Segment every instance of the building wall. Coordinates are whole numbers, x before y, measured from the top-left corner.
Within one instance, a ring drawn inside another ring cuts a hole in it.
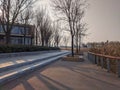
[[[11,44],[15,44],[24,45],[24,37],[11,37]],[[32,42],[30,37],[28,38],[27,36],[25,39],[25,45],[31,45]]]
[[[11,39],[10,37],[11,41],[11,44],[20,45],[24,45],[24,39],[25,41],[25,45],[29,45],[33,44],[33,40],[34,36],[33,37],[34,33],[33,35],[33,30],[32,26],[27,26],[25,29],[23,24],[22,26],[20,25],[16,25],[14,26],[13,27],[13,28],[11,32]],[[5,35],[1,25],[0,26],[0,44],[5,44]]]

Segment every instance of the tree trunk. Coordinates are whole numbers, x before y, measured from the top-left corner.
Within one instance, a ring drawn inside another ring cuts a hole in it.
[[[9,45],[10,43],[10,39],[11,41],[10,36],[10,34],[8,33],[7,32],[5,36],[6,40],[6,45]]]
[[[44,39],[42,37],[42,46],[44,46]]]
[[[31,47],[33,44],[33,38],[31,38]]]
[[[65,46],[66,48],[67,51],[67,45]]]
[[[79,38],[79,54],[81,50],[81,35]]]
[[[71,47],[72,58],[73,56],[74,58],[74,36],[72,35]]]
[[[57,43],[57,48],[58,46],[58,41]]]
[[[45,41],[45,46],[48,47],[49,45],[48,46],[48,41]]]
[[[79,47],[79,43],[78,45],[79,40],[78,42],[78,36],[76,36],[76,52],[78,55],[79,49],[78,51]]]
[[[36,47],[38,44],[38,33],[36,28]]]
[[[27,30],[26,32],[27,29],[26,24],[25,22],[24,30],[23,35],[24,33],[24,45],[26,45],[26,40]]]
[[[24,36],[24,46],[25,44],[25,34]]]

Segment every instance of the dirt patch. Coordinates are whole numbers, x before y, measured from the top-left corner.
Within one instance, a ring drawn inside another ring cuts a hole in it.
[[[83,62],[84,60],[82,56],[76,55],[74,57],[70,56],[66,56],[62,58],[63,61],[67,61],[78,62]]]

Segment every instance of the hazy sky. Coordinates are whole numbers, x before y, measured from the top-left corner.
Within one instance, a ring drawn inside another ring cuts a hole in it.
[[[87,19],[85,21],[89,24],[88,28],[89,27],[88,33],[90,33],[90,34],[86,39],[86,41],[104,41],[108,40],[112,41],[110,40],[117,41],[115,40],[120,41],[120,0],[88,0],[90,4],[90,6],[88,10],[85,18]]]
[[[89,27],[87,34],[88,32],[88,36],[84,39],[84,42],[103,41],[109,40],[110,41],[120,41],[120,13],[120,0],[88,0],[88,2],[90,5],[86,13],[85,20],[86,23],[88,23],[88,29]],[[48,7],[49,12],[51,11],[50,8],[49,4],[49,0],[44,0],[39,2]],[[51,15],[53,14],[51,13],[50,13]]]

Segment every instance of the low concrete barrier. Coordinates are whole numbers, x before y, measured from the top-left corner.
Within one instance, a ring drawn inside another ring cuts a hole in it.
[[[64,53],[60,53],[52,56],[48,56],[37,59],[30,61],[19,63],[14,64],[9,66],[0,68],[0,73],[4,72],[5,71],[11,70],[13,68],[17,68],[27,65],[38,62],[43,61],[47,59],[55,57],[68,53],[68,52]]]
[[[2,53],[0,54],[0,58],[4,58],[13,57],[20,56],[33,55],[40,54],[48,52],[52,52],[57,51],[57,50],[51,50],[49,51],[42,51],[30,52],[23,52],[11,53]],[[58,50],[58,51],[59,51],[60,50]]]

